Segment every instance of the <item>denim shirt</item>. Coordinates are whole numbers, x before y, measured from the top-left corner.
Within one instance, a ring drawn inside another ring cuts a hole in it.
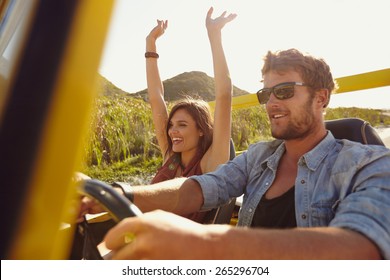
[[[295,182],[295,209],[297,227],[324,227],[328,226],[347,228],[358,232],[370,239],[378,246],[384,258],[390,259],[390,150],[382,146],[364,145],[346,140],[336,140],[329,131],[327,136],[314,148],[299,158],[297,176]],[[242,206],[239,213],[239,226],[250,226],[257,206],[261,198],[272,184],[275,177],[279,161],[285,150],[284,142],[279,140],[268,142],[261,142],[251,145],[246,152],[225,164],[221,165],[215,172],[191,177],[199,183],[202,189],[204,198],[203,210],[213,208],[227,203],[230,198],[240,196],[244,194]]]

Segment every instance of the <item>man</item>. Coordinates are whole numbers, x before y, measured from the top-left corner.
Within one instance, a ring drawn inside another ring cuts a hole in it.
[[[164,182],[164,186],[134,187],[134,202],[144,212],[160,209],[182,215],[219,206],[227,202],[230,198],[245,194],[239,216],[239,228],[223,225],[200,225],[166,212],[158,211],[147,213],[138,218],[128,218],[112,229],[105,238],[106,246],[114,251],[113,258],[200,259],[390,259],[390,151],[384,147],[363,145],[345,140],[336,140],[331,133],[325,129],[323,115],[335,86],[329,67],[324,61],[292,49],[275,53],[267,52],[262,73],[265,88],[257,92],[260,103],[264,103],[270,120],[272,135],[278,140],[257,143],[249,147],[248,151],[218,168],[216,172]]]

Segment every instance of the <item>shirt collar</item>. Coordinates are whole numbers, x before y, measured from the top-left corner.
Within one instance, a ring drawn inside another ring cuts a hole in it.
[[[328,130],[326,137],[316,146],[310,151],[305,154],[300,158],[299,163],[306,163],[307,167],[313,171],[316,170],[324,159],[329,153],[336,143],[335,139],[331,132],[329,131]]]
[[[329,130],[325,138],[311,150],[305,154],[299,159],[298,164],[303,165],[301,164],[306,164],[307,167],[313,171],[316,170],[332,148],[333,148],[336,142],[334,137]],[[278,145],[278,146],[273,154],[271,155],[262,162],[261,166],[267,165],[271,170],[276,171],[278,163],[280,159],[285,151],[285,146],[284,141],[277,140],[275,141]]]

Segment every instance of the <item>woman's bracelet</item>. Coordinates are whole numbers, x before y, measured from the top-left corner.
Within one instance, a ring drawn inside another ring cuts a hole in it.
[[[145,58],[159,58],[159,57],[158,53],[154,52],[145,52]]]

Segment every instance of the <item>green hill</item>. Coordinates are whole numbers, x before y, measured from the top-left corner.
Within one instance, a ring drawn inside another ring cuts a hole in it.
[[[163,81],[166,101],[174,101],[179,99],[186,95],[194,97],[199,97],[206,101],[211,101],[215,99],[214,86],[215,88],[214,78],[208,76],[206,73],[198,71],[193,71],[191,72],[185,72],[167,80]],[[101,78],[101,87],[105,96],[110,95],[127,93],[120,89],[103,77]],[[147,100],[147,90],[145,89],[135,93],[129,93],[136,97],[140,97],[145,100]],[[233,86],[233,97],[250,93]]]
[[[129,94],[128,92],[124,91],[113,84],[103,76],[99,75],[98,81],[99,85],[98,87],[101,92],[104,96],[112,96]]]

